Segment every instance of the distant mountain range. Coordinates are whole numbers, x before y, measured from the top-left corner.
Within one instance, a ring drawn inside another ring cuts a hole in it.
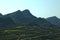
[[[4,27],[6,26],[8,28],[15,28],[15,26],[36,26],[48,28],[51,27],[55,27],[55,24],[51,24],[57,21],[59,22],[58,25],[60,23],[59,20],[58,21],[56,17],[54,17],[50,20],[52,20],[52,23],[49,22],[51,21],[46,21],[51,18],[47,18],[47,20],[43,18],[38,18],[32,15],[28,9],[27,9],[23,11],[21,11],[19,10],[15,12],[5,15],[0,14],[0,15],[2,19],[0,20],[2,23],[1,24],[4,24]],[[53,21],[54,20],[56,21]],[[2,25],[2,26],[3,26],[3,25]]]
[[[3,16],[0,12],[0,40],[58,40],[60,38],[59,34],[60,36],[60,25],[59,27],[60,23],[60,19],[54,16],[54,17],[47,18],[47,19],[39,17],[40,18],[38,18],[31,14],[31,12],[27,9],[22,11],[18,10],[17,11],[4,15]]]
[[[56,25],[60,27],[60,19],[55,16],[47,18],[47,22],[48,20],[51,24]]]

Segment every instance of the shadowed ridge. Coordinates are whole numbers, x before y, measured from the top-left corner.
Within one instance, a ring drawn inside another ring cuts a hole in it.
[[[52,17],[48,17],[47,20],[48,21],[51,23],[60,27],[60,19],[58,17],[54,16]]]

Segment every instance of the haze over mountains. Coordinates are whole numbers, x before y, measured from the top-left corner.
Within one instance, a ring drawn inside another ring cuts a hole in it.
[[[47,18],[47,19],[43,18],[40,17],[38,18],[31,14],[30,11],[27,9],[23,11],[18,10],[12,13],[10,13],[6,15],[2,15],[2,14],[0,14],[0,30],[2,30],[0,35],[2,35],[2,37],[0,39],[5,40],[9,39],[9,40],[13,40],[14,39],[14,40],[18,40],[19,39],[19,40],[30,40],[31,39],[31,40],[46,40],[47,39],[53,40],[59,38],[60,36],[57,36],[58,35],[60,34],[60,30],[59,29],[60,29],[60,27],[53,22],[54,19],[55,21],[59,22],[57,17],[54,17],[51,19],[51,18]],[[6,35],[8,35],[7,37]],[[14,36],[13,38],[12,36]],[[3,39],[4,37],[5,39]],[[50,21],[49,20],[50,20]],[[52,23],[51,23],[52,22]],[[59,24],[59,23],[58,23]],[[56,34],[56,35],[55,35]],[[5,35],[5,36],[4,35]],[[17,37],[18,36],[18,37]],[[56,37],[57,36],[57,37]]]

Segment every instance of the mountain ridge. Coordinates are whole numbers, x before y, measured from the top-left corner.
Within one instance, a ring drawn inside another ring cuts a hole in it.
[[[45,20],[49,21],[51,23],[60,27],[60,19],[58,17],[54,16],[52,17],[50,17]]]
[[[6,15],[2,15],[0,18],[0,40],[56,40],[54,39],[58,40],[58,38],[60,38],[59,34],[60,36],[60,27],[57,26],[52,24],[44,18],[38,17],[40,18],[38,18],[31,14],[32,13],[28,10],[21,11],[19,10],[17,11],[16,11]]]
[[[28,24],[33,22],[34,25],[36,23],[41,26],[46,25],[46,27],[48,23],[48,25],[52,24],[47,20],[44,18],[40,18],[42,17],[38,18],[31,14],[31,12],[27,9],[22,11],[18,10],[16,11],[2,16],[4,17],[2,18],[6,17],[10,17],[13,22],[17,25],[26,25],[24,26],[28,25]],[[55,16],[54,16],[55,18],[57,17]]]

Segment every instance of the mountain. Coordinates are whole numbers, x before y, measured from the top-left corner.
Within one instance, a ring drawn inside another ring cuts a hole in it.
[[[37,18],[31,14],[29,10],[26,10],[22,11],[18,10],[18,11],[5,15],[8,16],[11,18],[13,18],[11,19],[15,21],[14,22],[18,25],[23,25],[24,24],[25,25],[30,22],[31,22],[35,19]]]
[[[6,29],[12,29],[16,27],[14,26],[16,26],[14,21],[8,16],[4,16],[2,17],[4,21],[3,22],[4,26],[5,24]]]
[[[60,27],[60,19],[55,16],[47,18],[47,22],[48,21],[54,25],[56,25]]]
[[[12,19],[10,20],[13,20],[13,24],[12,25],[15,23],[16,26],[34,26],[38,27],[36,26],[41,27],[48,28],[52,27],[56,27],[57,26],[50,23],[50,22],[43,18],[38,18],[32,15],[30,11],[27,9],[23,11],[18,10],[9,14],[3,16],[6,17],[6,16]],[[11,21],[11,23],[12,23],[12,22]]]
[[[15,12],[5,15],[6,16],[10,17],[13,21],[14,21],[15,25],[20,26],[39,26],[43,27],[47,28],[45,27],[49,28],[47,27],[52,27],[52,24],[45,19],[43,18],[38,18],[32,15],[28,9],[27,9],[23,11],[21,11],[19,10]],[[55,27],[55,26],[54,25],[54,27]]]
[[[57,38],[60,38],[59,34],[60,36],[60,27],[58,27],[55,25],[51,23],[44,18],[38,17],[40,18],[38,18],[31,14],[31,12],[27,9],[23,11],[18,10],[14,12],[10,13],[6,15],[2,15],[0,18],[0,29],[3,29],[1,30],[0,31],[0,40],[55,40],[56,39],[57,40]]]
[[[8,16],[0,14],[0,30],[7,29],[11,29],[15,28],[16,25],[15,24],[13,20]]]

